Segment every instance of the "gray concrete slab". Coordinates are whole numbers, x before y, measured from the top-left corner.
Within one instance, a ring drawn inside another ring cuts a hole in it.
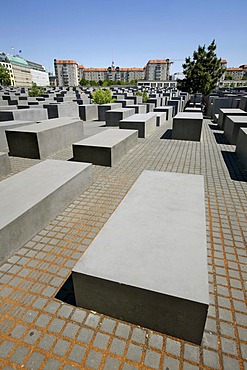
[[[209,303],[208,284],[206,231],[203,176],[151,171],[144,171],[73,269],[72,274],[77,305],[92,310],[149,328],[199,344],[201,343]]]
[[[5,176],[11,172],[11,166],[8,154],[6,153],[0,152],[0,177],[1,177]]]
[[[51,160],[46,160],[0,182],[0,195],[1,199],[0,206],[0,232],[1,236],[0,241],[0,263],[25,243],[37,233],[51,220],[55,217],[89,186],[92,182],[92,165],[90,164]]]
[[[73,156],[75,161],[79,161],[88,162],[98,165],[109,166],[113,166],[126,154],[137,144],[138,135],[137,131],[130,130],[109,129],[73,144]]]
[[[219,114],[218,125],[221,130],[224,130],[225,123],[226,119],[226,117],[230,115],[233,116],[237,115],[238,116],[247,116],[247,112],[244,111],[244,110],[236,108],[223,108],[219,109]]]
[[[0,121],[0,151],[2,150],[6,150],[8,149],[8,145],[6,137],[5,130],[28,125],[35,123],[32,121],[26,121],[16,120],[12,120],[10,121]]]
[[[123,129],[138,130],[138,137],[140,138],[144,138],[151,132],[156,128],[156,113],[155,115],[153,111],[149,113],[143,114],[136,114],[126,118],[120,121],[119,126],[120,129]]]
[[[171,121],[173,116],[173,110],[174,110],[173,106],[162,106],[154,108],[154,112],[166,112],[166,120]]]
[[[136,114],[145,114],[147,110],[147,106],[145,105],[135,104],[133,105],[126,105],[126,108],[134,108]]]
[[[247,170],[247,128],[242,128],[244,127],[240,128],[236,145],[236,153],[243,166],[246,172]]]
[[[200,141],[201,139],[202,125],[203,121],[203,117],[202,113],[180,112],[173,118],[172,139],[179,140]]]
[[[34,124],[13,129],[5,130],[9,149],[9,154],[12,156],[25,157],[30,158],[45,159],[60,150],[69,146],[74,142],[83,138],[83,121],[76,118],[60,118],[56,119],[41,121],[37,124]]]
[[[106,104],[98,105],[98,111],[99,121],[105,121],[105,115],[106,111],[111,110],[118,109],[122,108],[122,104],[120,103],[108,103]]]
[[[110,110],[106,111],[105,116],[106,122],[106,126],[119,126],[119,124],[120,120],[124,119],[135,114],[135,109],[133,108],[120,108],[118,109]]]
[[[33,121],[44,120],[48,119],[48,117],[47,110],[42,108],[30,108],[26,109],[16,109],[11,111],[9,110],[5,110],[7,111],[0,110],[0,121],[17,120],[22,120]]]
[[[55,118],[68,117],[78,117],[79,120],[79,110],[78,105],[77,103],[69,102],[63,102],[65,103],[55,104],[44,104],[43,107],[47,110],[49,119]]]
[[[82,120],[89,121],[98,120],[98,105],[94,104],[87,104],[83,105],[79,105],[79,115]]]
[[[240,128],[245,127],[247,127],[247,114],[244,116],[230,116],[232,115],[226,116],[224,128],[224,134],[226,138],[231,145],[236,145]]]

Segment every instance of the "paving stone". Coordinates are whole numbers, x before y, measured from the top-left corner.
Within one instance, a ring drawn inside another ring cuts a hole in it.
[[[15,346],[15,343],[11,342],[7,340],[6,340],[0,345],[0,349],[1,357],[3,358],[7,358],[10,353]]]
[[[161,350],[163,346],[163,337],[160,335],[151,333],[149,336],[149,338],[148,343],[149,347],[155,348],[159,350]]]
[[[105,364],[103,369],[106,370],[118,370],[120,367],[120,361],[116,359],[111,357],[107,357],[105,363]]]
[[[72,323],[68,323],[65,328],[62,334],[64,336],[68,337],[72,339],[75,338],[76,335],[80,327],[79,326]]]
[[[239,361],[236,359],[231,358],[227,356],[223,355],[223,366],[224,370],[238,370],[242,369],[240,367]]]
[[[44,361],[45,357],[44,355],[38,352],[33,352],[32,354],[25,365],[25,368],[32,370],[39,370],[41,367],[42,362]]]
[[[141,347],[134,344],[130,343],[130,345],[129,345],[126,358],[135,362],[138,362],[139,364],[141,357],[142,353],[142,349]]]
[[[60,308],[57,313],[59,317],[60,316],[66,318],[68,318],[73,310],[73,307],[72,307],[68,305],[64,305],[61,307]]]
[[[24,363],[26,357],[30,351],[30,349],[26,347],[22,346],[18,346],[16,350],[14,352],[11,357],[11,362],[13,362],[20,365]]]
[[[61,366],[61,362],[56,359],[52,358],[49,358],[44,367],[43,370],[58,370]]]
[[[37,341],[41,334],[41,332],[36,330],[37,329],[33,329],[29,330],[29,331],[24,339],[24,342],[30,344],[34,345],[36,341]]]
[[[38,347],[44,350],[48,351],[52,346],[56,339],[56,337],[52,335],[48,334],[45,334],[41,339],[38,345]]]
[[[211,367],[215,369],[220,369],[219,360],[219,358],[218,353],[212,351],[206,350],[204,348],[203,353],[203,362],[205,366],[207,366]]]
[[[89,313],[89,314],[85,322],[85,326],[86,325],[90,327],[96,328],[99,322],[100,318],[101,317],[97,315],[92,313]]]
[[[17,325],[12,331],[10,334],[11,336],[12,337],[16,339],[20,339],[26,331],[28,327],[24,325],[20,324],[17,324]]]
[[[147,350],[145,357],[144,363],[145,365],[155,369],[159,369],[160,359],[161,355],[156,352],[149,350]]]
[[[90,351],[86,361],[86,366],[93,369],[99,369],[100,364],[102,359],[102,354],[98,352],[91,350],[93,351]]]
[[[181,345],[180,342],[173,340],[169,338],[167,338],[166,343],[166,352],[171,353],[177,356],[180,356],[180,349]]]
[[[60,319],[54,318],[56,319],[53,319],[48,328],[51,331],[56,333],[60,333],[65,323],[65,321]]]
[[[86,312],[80,309],[76,309],[71,318],[73,321],[77,321],[78,323],[82,323],[84,320],[86,316]]]
[[[104,331],[108,333],[112,333],[116,325],[116,322],[113,320],[106,318],[102,321],[100,328],[101,331]]]
[[[68,341],[62,339],[58,339],[58,340],[52,352],[57,355],[63,357],[65,356],[69,348],[71,343]]]
[[[131,327],[129,325],[121,323],[119,323],[116,330],[115,334],[120,337],[127,339],[128,338]]]
[[[122,356],[123,353],[125,348],[126,342],[122,340],[115,338],[113,338],[113,340],[110,346],[110,352],[117,355]]]
[[[237,355],[237,351],[235,341],[225,338],[221,338],[221,341],[222,351],[228,354],[234,355],[235,356]]]
[[[131,340],[140,344],[145,344],[146,336],[146,331],[142,329],[138,328],[134,328],[131,338]]]
[[[171,357],[165,356],[164,361],[163,370],[179,370],[179,360]]]
[[[75,344],[72,349],[70,353],[68,358],[72,361],[74,361],[80,364],[81,363],[86,351],[86,348],[82,346]]]
[[[199,357],[200,353],[199,348],[198,346],[193,346],[186,343],[185,345],[184,354],[184,358],[193,362],[199,362]]]
[[[51,321],[52,317],[52,316],[44,314],[40,314],[40,315],[35,322],[35,325],[40,327],[45,328],[50,321]]]
[[[77,340],[86,344],[89,344],[94,333],[93,330],[85,328],[82,328],[79,332],[79,334],[77,338]]]
[[[94,348],[95,347],[97,347],[104,350],[105,349],[106,349],[109,339],[109,336],[101,333],[97,333],[93,343]]]

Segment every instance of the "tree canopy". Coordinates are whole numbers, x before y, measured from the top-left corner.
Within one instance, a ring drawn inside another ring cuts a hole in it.
[[[179,80],[179,87],[183,90],[192,93],[201,93],[204,95],[208,95],[216,86],[218,82],[222,76],[225,70],[221,63],[221,58],[217,58],[215,51],[217,46],[214,39],[208,47],[199,45],[197,51],[193,51],[193,58],[187,57],[183,66],[183,72],[185,76],[184,80]]]
[[[30,89],[29,90],[29,96],[32,97],[37,97],[42,96],[45,92],[44,88],[40,87],[38,87],[36,83],[33,82],[32,84],[32,88]]]
[[[7,68],[2,65],[0,65],[0,84],[4,86],[8,86],[11,85],[11,81],[9,73]]]
[[[99,88],[94,92],[92,93],[93,103],[96,104],[103,104],[110,103],[115,101],[115,99],[113,99],[111,92],[109,89],[105,90],[101,89],[103,88]]]

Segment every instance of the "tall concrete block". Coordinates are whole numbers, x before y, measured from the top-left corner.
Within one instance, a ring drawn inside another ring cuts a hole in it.
[[[246,172],[247,170],[247,128],[240,128],[237,141],[236,148],[236,153],[243,166]]]

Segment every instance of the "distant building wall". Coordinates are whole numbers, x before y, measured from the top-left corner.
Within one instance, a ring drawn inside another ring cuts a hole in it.
[[[32,82],[36,83],[39,86],[48,86],[50,85],[48,73],[46,72],[41,71],[32,69],[30,69],[31,74]]]

